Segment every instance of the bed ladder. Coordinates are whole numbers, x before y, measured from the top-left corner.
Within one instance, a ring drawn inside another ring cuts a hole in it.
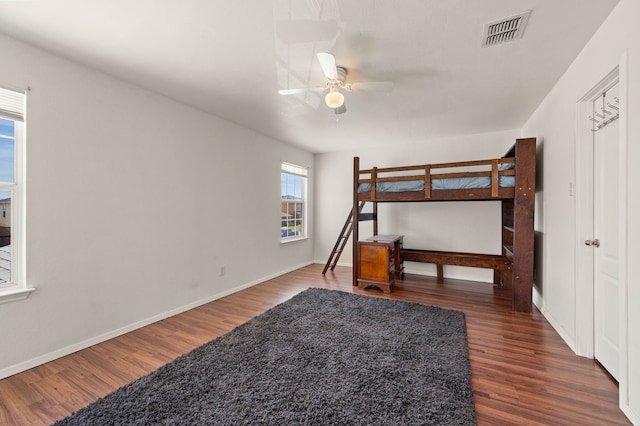
[[[327,262],[322,273],[324,276],[329,268],[333,271],[346,244],[350,235],[351,235],[353,227],[353,207],[349,213],[341,232],[335,244]],[[358,213],[361,212],[366,202],[365,201],[361,201],[358,208]]]

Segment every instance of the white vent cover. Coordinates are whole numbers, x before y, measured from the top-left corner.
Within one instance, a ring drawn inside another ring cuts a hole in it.
[[[485,47],[511,41],[521,38],[524,33],[524,29],[528,20],[531,10],[520,13],[519,14],[484,24],[482,46]]]

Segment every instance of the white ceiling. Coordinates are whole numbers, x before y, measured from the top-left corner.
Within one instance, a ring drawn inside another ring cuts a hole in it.
[[[403,142],[413,142],[453,135],[489,132],[520,128],[618,2],[618,0],[190,0],[44,0],[40,1],[0,1],[0,32],[96,68],[280,140],[317,152]],[[284,97],[277,94],[278,89],[325,84],[315,53],[323,51],[334,53],[338,64],[348,69],[347,81],[394,81],[395,89],[387,93],[346,93],[347,114],[337,115],[323,103],[320,93]],[[483,24],[532,9],[523,39],[487,48],[480,47]]]

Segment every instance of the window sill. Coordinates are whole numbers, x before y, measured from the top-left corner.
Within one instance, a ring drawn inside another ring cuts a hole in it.
[[[286,244],[298,242],[306,240],[310,237],[307,236],[303,236],[301,237],[283,240],[280,241],[281,245],[286,245]]]
[[[23,300],[29,297],[32,292],[36,290],[35,288],[25,288],[27,289],[8,290],[4,291],[0,290],[0,304],[8,303]]]

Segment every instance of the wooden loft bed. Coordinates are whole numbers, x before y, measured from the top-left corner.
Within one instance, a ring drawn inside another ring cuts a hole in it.
[[[532,306],[536,150],[536,138],[519,139],[503,157],[496,159],[400,167],[360,169],[358,156],[354,158],[353,207],[348,223],[352,224],[349,231],[353,233],[353,284],[358,285],[359,260],[358,255],[359,238],[358,223],[363,220],[374,220],[373,231],[377,235],[377,203],[385,202],[483,201],[492,200],[501,202],[502,211],[502,255],[431,251],[400,248],[402,260],[437,264],[438,279],[442,279],[442,265],[453,265],[494,269],[494,283],[512,288],[512,305],[514,311],[531,312]],[[364,214],[360,211],[366,202],[373,202],[373,213]]]

